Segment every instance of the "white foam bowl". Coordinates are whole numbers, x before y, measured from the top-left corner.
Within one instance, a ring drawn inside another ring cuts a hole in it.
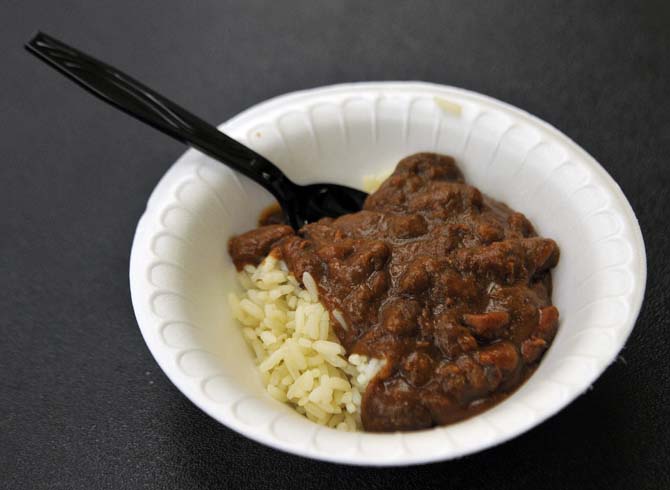
[[[193,149],[188,151],[169,169],[150,197],[146,211],[139,222],[131,253],[130,278],[133,305],[141,331],[154,357],[171,381],[194,403],[213,418],[245,436],[278,449],[311,458],[358,465],[405,465],[450,459],[487,448],[521,434],[559,411],[586,390],[616,357],[630,333],[641,306],[646,278],[646,263],[643,240],[634,213],[618,186],[592,157],[556,129],[525,112],[494,99],[460,89],[432,84],[395,82],[338,85],[284,95],[253,107],[220,126],[225,132],[269,158],[298,183],[333,182],[361,188],[363,176],[390,169],[403,157],[422,150],[454,155],[468,182],[526,215],[542,235],[558,241],[562,259],[554,272],[553,300],[562,314],[559,332],[535,374],[507,400],[480,415],[454,425],[416,432],[387,434],[345,433],[316,425],[270,397],[264,389],[251,354],[228,307],[225,295],[237,285],[226,245],[231,236],[254,227],[260,211],[272,201],[269,192]],[[441,109],[435,96],[460,106],[460,112]]]

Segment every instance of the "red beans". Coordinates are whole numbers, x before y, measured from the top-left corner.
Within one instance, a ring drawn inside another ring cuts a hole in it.
[[[510,316],[508,312],[504,311],[496,311],[479,314],[467,314],[463,315],[463,322],[472,328],[473,332],[478,336],[488,338],[492,338],[498,336],[501,332],[502,328],[508,325],[510,320]]]
[[[394,379],[384,383],[376,383],[372,382],[366,391],[363,400],[363,406],[367,407],[362,411],[362,420],[366,430],[376,432],[402,430],[413,430],[427,428],[432,425],[432,418],[430,412],[417,397],[413,396],[411,386],[401,379]]]
[[[558,310],[551,305],[551,270],[560,256],[555,242],[537,236],[531,223],[522,215],[465,183],[452,158],[423,152],[403,159],[378,191],[368,197],[361,212],[307,224],[295,234],[277,229],[272,239],[265,239],[263,228],[237,238],[234,252],[246,259],[260,261],[264,256],[251,257],[267,251],[266,243],[280,253],[296,277],[308,269],[319,285],[320,300],[332,311],[337,307],[346,316],[349,328],[336,331],[347,351],[387,360],[385,367],[363,395],[362,418],[366,430],[394,430],[417,429],[460,420],[498,402],[526,379],[555,336],[558,325]]]
[[[334,243],[330,243],[318,249],[317,253],[326,261],[333,260],[344,260],[354,251],[353,241],[345,239]]]
[[[388,303],[383,307],[382,314],[382,323],[386,331],[393,334],[404,336],[411,335],[418,327],[418,318],[421,312],[421,306],[417,301],[411,300],[397,300]]]
[[[501,240],[504,236],[504,232],[503,228],[497,225],[493,225],[489,223],[483,223],[477,227],[477,233],[481,239],[485,243],[489,243]]]
[[[426,353],[415,351],[408,355],[406,359],[404,360],[401,368],[403,375],[409,382],[415,386],[421,386],[430,380],[433,368],[433,359]]]
[[[534,229],[532,225],[528,220],[523,214],[516,212],[511,213],[507,219],[507,223],[512,231],[524,237],[530,236],[534,234]]]
[[[466,391],[468,382],[462,369],[452,362],[444,362],[444,361],[439,364],[435,370],[435,377],[439,380],[441,389],[443,393],[459,399]]]
[[[290,226],[284,225],[268,225],[248,232],[231,239],[229,243],[229,252],[237,268],[241,269],[244,265],[249,264],[255,265],[258,261],[258,257],[264,257],[268,255],[273,246],[283,238],[293,234],[293,230]]]
[[[541,338],[547,341],[551,341],[554,337],[558,326],[559,314],[558,310],[554,305],[546,307],[540,309],[539,322],[537,328],[537,335]]]
[[[390,218],[389,223],[390,232],[394,237],[404,239],[419,237],[427,232],[427,225],[425,220],[421,215],[415,214],[411,214],[409,215],[394,215]]]
[[[536,337],[532,337],[522,342],[521,347],[521,353],[524,360],[527,364],[534,363],[543,354],[546,349],[548,345],[546,341],[540,338]]]
[[[420,257],[409,264],[406,268],[398,283],[398,288],[400,292],[408,294],[418,294],[430,287],[431,277],[427,270],[428,260],[427,258]]]
[[[463,182],[463,176],[459,168],[457,167],[453,158],[445,155],[441,155],[433,153],[417,153],[401,160],[396,169],[396,173],[405,177],[416,175],[422,177],[423,181],[439,180]]]
[[[468,352],[477,348],[477,342],[468,329],[457,324],[452,321],[450,315],[445,315],[439,318],[434,327],[434,344],[447,356],[451,358],[455,358],[465,352]]]
[[[522,239],[520,242],[526,250],[527,254],[531,261],[535,273],[542,272],[550,268],[553,268],[557,264],[559,257],[559,251],[556,243],[552,240],[538,237]]]
[[[477,353],[476,357],[479,363],[483,365],[493,365],[500,369],[503,373],[509,373],[517,369],[519,362],[519,355],[516,348],[512,342],[506,341],[501,341],[482,349]]]

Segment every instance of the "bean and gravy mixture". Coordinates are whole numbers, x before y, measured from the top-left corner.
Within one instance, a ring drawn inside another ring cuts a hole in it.
[[[306,225],[297,232],[270,213],[265,218],[275,221],[231,239],[228,250],[236,266],[255,265],[271,253],[284,260],[297,279],[308,271],[317,283],[320,301],[330,310],[335,332],[348,354],[357,353],[387,361],[363,394],[362,421],[366,431],[416,430],[456,422],[489,408],[513,392],[533,372],[557,331],[559,313],[551,303],[551,269],[558,263],[559,251],[555,241],[537,236],[527,217],[488,197],[464,181],[462,174],[451,157],[429,153],[419,153],[403,159],[389,178],[366,201],[362,211],[334,219],[326,218]]]

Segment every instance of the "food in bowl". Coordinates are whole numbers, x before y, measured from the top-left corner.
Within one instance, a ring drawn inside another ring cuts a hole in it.
[[[557,332],[559,315],[551,300],[551,269],[559,262],[559,248],[553,240],[539,237],[525,216],[488,197],[466,182],[452,157],[422,152],[401,160],[394,171],[366,201],[362,211],[307,224],[297,232],[285,224],[265,225],[230,239],[229,252],[240,274],[245,297],[230,296],[233,309],[255,353],[269,393],[319,423],[346,430],[362,429],[375,432],[415,430],[456,422],[486,410],[508,396],[532,374]]]

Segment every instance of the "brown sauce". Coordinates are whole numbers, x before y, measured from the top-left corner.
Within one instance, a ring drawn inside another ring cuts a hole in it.
[[[362,211],[335,219],[325,218],[294,232],[289,226],[265,219],[266,225],[233,238],[228,249],[238,269],[248,263],[257,264],[272,251],[282,257],[297,279],[306,271],[313,276],[319,288],[320,300],[330,311],[339,310],[346,320],[347,329],[333,318],[333,327],[348,354],[357,353],[387,360],[385,366],[369,384],[362,398],[362,422],[367,431],[413,430],[452,423],[480,412],[504,399],[531,374],[555,335],[558,324],[558,311],[551,303],[551,270],[557,263],[560,254],[555,241],[537,236],[531,223],[522,215],[465,183],[461,172],[450,157],[423,152],[403,159],[391,176],[366,201]]]
[[[286,218],[282,209],[278,203],[274,203],[263,210],[260,215],[258,221],[258,227],[278,224],[286,224],[287,222]]]

